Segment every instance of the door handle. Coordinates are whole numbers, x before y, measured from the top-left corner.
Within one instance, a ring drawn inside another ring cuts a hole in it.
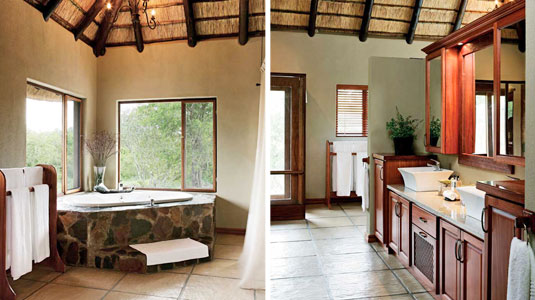
[[[458,255],[459,254],[458,247],[459,249],[459,244],[460,240],[458,238],[455,243],[454,251],[456,260],[459,261],[460,261],[460,259]]]
[[[423,238],[426,239],[427,238],[427,234],[424,232],[420,231],[418,234]]]
[[[383,181],[384,179],[383,170],[383,166],[381,166],[380,169],[380,180]]]
[[[425,218],[421,217],[419,217],[419,220],[424,223],[427,223],[427,220]]]
[[[458,252],[458,261],[461,263],[465,262],[464,261],[462,255],[462,250],[464,242],[465,241],[459,240],[458,239],[459,245],[457,250]]]
[[[396,202],[394,209],[395,210],[395,214],[397,217],[401,217],[400,216],[399,206],[400,202]]]
[[[486,211],[487,207],[485,207],[482,209],[481,218],[481,226],[484,233],[486,233],[489,231],[485,228],[486,226],[485,221]]]

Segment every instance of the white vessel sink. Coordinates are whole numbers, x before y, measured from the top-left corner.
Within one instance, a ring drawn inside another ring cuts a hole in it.
[[[481,221],[482,211],[484,207],[485,199],[485,192],[477,189],[475,186],[465,186],[461,187],[458,187],[457,190],[461,198],[461,202],[463,203],[466,208],[466,214]]]
[[[448,170],[442,169],[439,171],[435,171],[433,167],[413,167],[409,168],[398,168],[403,178],[405,187],[418,192],[427,191],[437,191],[440,185],[439,180],[447,180],[453,172],[452,170]]]

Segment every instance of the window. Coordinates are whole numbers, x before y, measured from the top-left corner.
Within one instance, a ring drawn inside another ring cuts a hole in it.
[[[57,186],[58,194],[64,194],[81,191],[81,124],[80,120],[82,100],[69,95],[36,85],[28,83],[26,101],[26,165],[33,166],[40,164],[49,164],[55,167],[58,175]]]
[[[368,130],[367,117],[368,87],[360,85],[336,85],[336,137],[367,137]]]
[[[126,186],[133,186],[143,189],[161,189],[215,192],[216,188],[216,106],[215,99],[187,99],[182,100],[130,101],[119,101],[119,179]]]

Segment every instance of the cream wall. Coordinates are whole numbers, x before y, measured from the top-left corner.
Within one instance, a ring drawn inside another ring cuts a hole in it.
[[[217,187],[216,226],[228,228],[245,228],[254,169],[258,120],[258,111],[260,87],[255,86],[260,82],[260,59],[262,42],[260,38],[253,38],[244,46],[240,46],[235,38],[201,42],[194,49],[182,42],[175,42],[146,45],[144,52],[138,53],[134,47],[109,48],[104,56],[98,59],[98,98],[97,119],[98,129],[116,132],[117,126],[117,100],[130,99],[212,96],[217,97]],[[116,162],[112,160],[107,165],[106,186],[116,186]]]
[[[535,98],[535,35],[531,34],[535,32],[535,1],[526,1],[526,32],[531,33],[526,35],[526,104],[526,137],[528,137],[526,141],[526,170],[526,188],[525,207],[530,210],[535,210],[535,140],[533,136],[535,125],[535,102],[533,101]]]
[[[42,15],[34,8],[23,1],[17,0],[4,0],[0,12],[0,126],[3,130],[0,134],[0,167],[20,167],[25,166],[26,125],[25,114],[26,83],[28,79],[36,80],[76,94],[85,98],[83,105],[83,127],[85,132],[94,132],[95,124],[97,76],[97,64],[91,48],[81,41],[75,42],[72,34],[52,20],[44,22]],[[84,169],[89,171],[90,159],[84,159]],[[86,187],[88,182],[84,180]]]

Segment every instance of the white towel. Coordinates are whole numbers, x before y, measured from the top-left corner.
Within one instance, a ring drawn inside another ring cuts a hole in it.
[[[336,190],[337,196],[349,196],[352,189],[353,181],[354,166],[352,156],[352,151],[355,147],[353,142],[346,142],[334,141],[333,144],[333,150],[336,154],[336,170],[332,173],[336,172]]]
[[[43,182],[43,168],[39,166],[35,167],[26,167],[22,170],[24,170],[24,185],[27,187],[31,187],[42,184]]]
[[[11,254],[11,274],[14,280],[18,279],[23,275],[32,271],[32,251],[31,226],[30,193],[28,188],[24,187],[23,188],[13,189],[11,191],[12,195],[7,204],[7,214],[11,214],[11,224],[10,228],[11,234],[10,240]]]
[[[531,271],[530,282],[530,300],[535,300],[535,255],[532,249],[530,252],[530,267]]]
[[[509,263],[507,291],[507,300],[528,300],[530,295],[531,270],[533,267],[530,262],[530,255],[533,255],[531,247],[525,242],[514,237],[511,243]]]
[[[363,159],[367,157],[367,152],[357,152],[357,155],[352,159],[354,159],[355,171],[354,181],[355,187],[354,189],[357,195],[362,196],[364,195],[365,191],[364,187],[365,185],[365,176],[367,176],[365,167],[365,163],[363,163]]]
[[[364,171],[363,178],[363,193],[361,194],[362,200],[362,207],[364,212],[366,212],[366,211],[369,206],[369,164],[364,162],[362,163]]]
[[[9,169],[0,169],[5,176],[6,182],[6,190],[11,190],[24,187],[24,176],[23,169],[19,168],[13,168]],[[11,215],[8,211],[8,209],[6,206],[6,270],[10,268],[11,264]],[[6,199],[6,203],[10,203],[12,200],[10,195]]]
[[[46,184],[34,185],[34,192],[31,193],[31,205],[32,235],[32,258],[37,264],[46,258],[50,256],[49,226],[49,186]]]

